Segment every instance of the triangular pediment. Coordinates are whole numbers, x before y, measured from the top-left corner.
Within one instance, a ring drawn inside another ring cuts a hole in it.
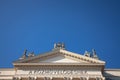
[[[47,63],[85,63],[87,62],[80,60],[82,61],[78,60],[80,61],[73,59],[71,59],[62,55],[57,55],[51,58],[45,59],[38,62]]]
[[[71,52],[66,50],[60,49],[58,50],[54,50],[50,52],[42,54],[32,57],[31,57],[21,60],[16,61],[15,63],[100,63],[105,64],[105,62],[100,60],[94,59],[90,57],[87,57],[83,55]]]

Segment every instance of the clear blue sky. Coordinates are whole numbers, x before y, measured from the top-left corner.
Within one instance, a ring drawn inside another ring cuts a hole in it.
[[[34,51],[36,55],[45,52],[49,51],[53,49],[53,44],[56,42],[64,42],[66,45],[66,49],[70,51],[78,53],[83,54],[85,50],[89,51],[93,48],[95,48],[100,59],[106,61],[106,67],[109,68],[120,68],[120,15],[120,1],[118,0],[31,0],[0,0],[0,67],[13,67],[12,62],[22,56],[24,49],[27,49],[29,53],[30,52]]]

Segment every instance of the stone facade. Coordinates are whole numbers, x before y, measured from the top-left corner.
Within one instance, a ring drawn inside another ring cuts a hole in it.
[[[93,55],[86,51],[84,55],[79,54],[75,53],[65,50],[65,45],[62,43],[58,43],[54,45],[54,49],[52,51],[35,56],[34,53],[31,53],[27,55],[27,50],[25,50],[22,57],[18,60],[13,62],[14,68],[10,69],[4,68],[6,69],[0,69],[0,80],[120,80],[120,69],[104,69],[105,65],[105,62],[99,59],[95,51],[96,50],[91,50],[93,51]]]

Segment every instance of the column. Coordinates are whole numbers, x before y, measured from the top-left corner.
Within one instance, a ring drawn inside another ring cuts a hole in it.
[[[13,77],[13,80],[21,80],[21,77]]]
[[[105,80],[105,78],[104,77],[100,78],[102,77],[97,77],[96,80]]]
[[[86,77],[86,80],[89,80],[89,77]]]
[[[105,77],[103,77],[102,80],[105,80]]]
[[[54,77],[50,77],[50,80],[54,79],[52,78]]]
[[[64,77],[64,80],[72,80],[72,77]]]
[[[70,80],[74,79],[71,77],[70,77]]]
[[[21,80],[22,78],[19,76],[17,80]]]
[[[15,77],[13,77],[13,80],[17,80],[17,78]]]
[[[52,77],[44,77],[44,80],[52,80]]]
[[[36,77],[29,77],[28,80],[36,80],[38,78]]]
[[[35,80],[38,78],[35,76],[34,79]]]
[[[43,80],[46,80],[46,77],[44,77]]]
[[[80,80],[88,80],[88,79],[84,77],[80,77]]]
[[[80,80],[83,80],[83,77],[80,77]]]
[[[83,80],[89,80],[85,77],[83,77]]]
[[[89,79],[87,80],[97,80],[97,78],[95,77],[89,77]]]
[[[28,80],[32,80],[32,77],[28,77]]]

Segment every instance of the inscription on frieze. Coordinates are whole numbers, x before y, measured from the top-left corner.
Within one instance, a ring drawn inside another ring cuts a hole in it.
[[[71,75],[75,74],[73,75],[78,74],[87,74],[87,71],[83,70],[44,70],[40,69],[38,70],[30,70],[28,74],[30,75],[35,74],[48,75],[62,75],[60,74],[65,75]]]

